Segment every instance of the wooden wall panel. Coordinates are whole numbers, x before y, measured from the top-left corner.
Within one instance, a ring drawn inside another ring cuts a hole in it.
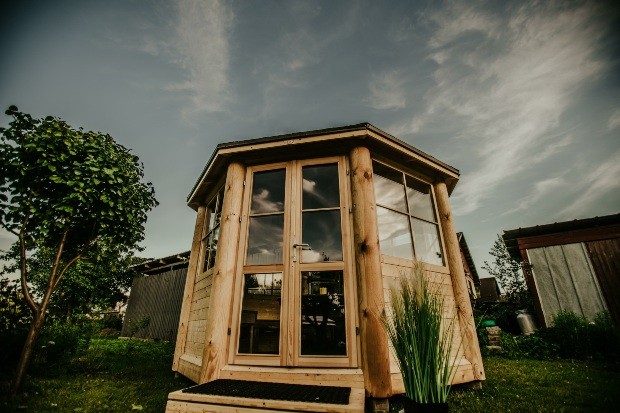
[[[543,312],[544,320],[547,326],[551,325],[553,316],[561,311],[572,311],[591,320],[599,312],[605,310],[605,305],[589,259],[584,248],[580,242],[573,244],[557,245],[531,249],[527,251],[528,256],[532,269],[532,274]]]
[[[184,287],[187,272],[187,268],[170,271],[160,274],[138,278],[134,279],[121,334],[123,336],[131,336],[139,338],[147,338],[163,340],[174,342],[177,336]],[[134,332],[136,323],[148,316],[150,321],[147,327],[138,330]]]
[[[620,328],[620,238],[586,242],[585,244],[600,286],[600,289],[616,327]]]

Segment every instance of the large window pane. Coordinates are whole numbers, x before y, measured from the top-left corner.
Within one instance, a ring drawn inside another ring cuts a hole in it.
[[[302,262],[306,263],[324,261],[342,261],[342,238],[341,233],[340,210],[334,210],[332,211],[314,211],[302,213],[302,232],[303,242],[309,245],[311,249],[302,251]]]
[[[251,210],[251,214],[280,212],[284,210],[285,171],[284,169],[270,171],[256,172],[254,175]]]
[[[377,207],[377,214],[381,253],[386,255],[408,259],[413,259],[410,231],[407,215],[401,214],[381,207]]]
[[[283,238],[284,216],[283,214],[254,217],[250,218],[248,246],[246,260],[246,265],[265,265],[282,263],[282,246]]]
[[[405,195],[403,183],[403,175],[399,172],[378,163],[373,163],[373,178],[375,190],[376,203],[407,213]]]
[[[319,165],[303,167],[303,183],[303,194],[302,209],[313,209],[339,207],[339,194],[338,169],[337,164],[330,164],[326,165]]]
[[[439,239],[439,234],[437,225],[428,223],[414,218],[411,219],[413,229],[415,250],[417,259],[429,263],[439,265],[443,265],[443,260],[441,247]]]
[[[280,321],[282,273],[260,273],[258,274],[245,274],[244,279],[243,297],[238,346],[238,352],[242,354],[279,354]]]
[[[430,185],[426,184],[408,176],[406,177],[407,188],[407,198],[409,202],[410,213],[415,216],[430,221],[436,221],[432,200]]]
[[[303,271],[301,278],[302,307],[301,312],[301,355],[327,355],[342,356],[346,355],[346,333],[344,292],[342,271]]]

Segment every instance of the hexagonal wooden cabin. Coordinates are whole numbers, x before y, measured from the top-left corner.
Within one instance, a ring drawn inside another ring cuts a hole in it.
[[[381,399],[405,391],[381,321],[390,282],[411,269],[414,258],[424,262],[429,281],[447,297],[446,318],[458,317],[457,330],[463,344],[452,353],[458,368],[454,384],[484,380],[484,373],[456,234],[448,198],[458,179],[458,170],[366,123],[349,126],[220,144],[215,151],[188,197],[188,205],[197,211],[197,216],[173,365],[173,369],[199,384],[221,379],[348,387],[352,388],[350,407],[321,407],[322,411],[363,411],[363,396]],[[254,399],[220,398],[176,392],[169,395],[168,411],[194,411],[195,403],[215,403],[219,408],[203,411],[225,411],[224,406],[298,411],[318,409],[316,405],[305,408],[303,404],[277,404]]]

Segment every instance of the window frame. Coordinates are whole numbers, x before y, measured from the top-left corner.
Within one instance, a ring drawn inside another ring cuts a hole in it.
[[[442,264],[432,263],[420,260],[426,265],[446,269],[447,267],[446,247],[439,217],[439,213],[436,200],[435,189],[431,179],[420,174],[411,172],[395,166],[385,161],[372,157],[373,169],[373,179],[375,175],[384,176],[375,172],[375,165],[378,164],[400,174],[402,182],[398,182],[401,186],[403,190],[403,195],[405,202],[406,212],[396,209],[381,202],[376,196],[375,190],[375,203],[377,207],[377,224],[379,224],[378,209],[379,207],[407,218],[407,225],[412,253],[412,259],[405,258],[386,254],[380,249],[381,257],[389,257],[396,260],[414,261],[418,259],[416,252],[415,236],[412,223],[413,219],[436,226],[441,255],[441,260]],[[407,188],[414,189],[407,186],[407,179],[411,179],[425,185],[428,185],[435,221],[431,221],[411,211],[411,206],[407,192]]]

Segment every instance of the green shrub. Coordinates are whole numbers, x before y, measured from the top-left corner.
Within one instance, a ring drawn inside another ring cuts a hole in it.
[[[17,364],[24,343],[27,335],[32,316],[30,310],[25,303],[21,294],[21,288],[17,280],[11,281],[5,278],[0,278],[0,365],[3,365],[2,373],[9,373]]]
[[[75,324],[70,324],[57,320],[49,320],[43,328],[43,330],[36,344],[34,360],[36,365],[40,366],[44,365],[48,366],[51,365],[62,364],[70,359],[78,350],[79,346],[87,346],[90,339],[90,335],[84,335],[80,330],[80,326]]]
[[[589,322],[582,316],[577,315],[573,312],[565,311],[554,316],[551,327],[539,329],[533,334],[526,336],[521,335],[517,336],[502,332],[500,336],[500,342],[502,349],[498,354],[504,357],[512,359],[526,358],[543,360],[556,358],[575,359],[601,359],[612,360],[620,358],[620,340],[612,322],[610,315],[606,312],[598,314],[593,322]]]

